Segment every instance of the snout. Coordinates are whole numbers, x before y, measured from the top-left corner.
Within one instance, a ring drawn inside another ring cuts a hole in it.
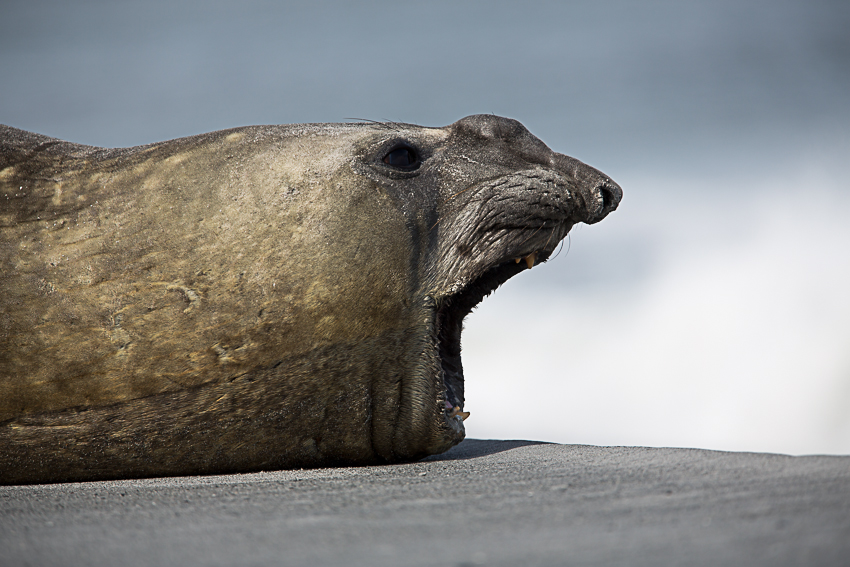
[[[604,173],[574,158],[553,152],[552,164],[564,175],[573,180],[574,186],[584,202],[584,207],[578,211],[576,221],[592,224],[600,221],[617,208],[622,198],[622,189]]]

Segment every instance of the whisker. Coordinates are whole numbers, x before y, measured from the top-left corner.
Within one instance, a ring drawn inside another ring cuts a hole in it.
[[[555,225],[550,233],[549,237],[548,237],[546,242],[543,247],[545,249],[548,245],[548,244],[551,240],[551,239],[554,234],[556,229],[557,229],[557,225]]]
[[[564,240],[561,240],[557,251],[554,257],[550,258],[550,259],[554,260],[560,253],[563,248],[564,242]],[[569,239],[569,233],[567,236],[567,239]]]
[[[413,125],[386,120],[376,120],[361,118],[357,118],[347,117],[343,120],[349,120],[361,122],[377,126],[382,127],[388,130],[401,130],[407,127],[413,126]]]

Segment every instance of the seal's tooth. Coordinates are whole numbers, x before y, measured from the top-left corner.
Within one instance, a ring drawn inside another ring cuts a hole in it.
[[[450,414],[450,417],[461,417],[462,420],[466,420],[469,417],[470,413],[461,411],[459,406],[455,406]]]
[[[519,257],[515,259],[515,263],[517,263],[518,264],[521,260],[523,258],[519,258]]]
[[[531,269],[536,261],[537,253],[538,252],[534,252],[523,258],[525,261],[528,268]]]

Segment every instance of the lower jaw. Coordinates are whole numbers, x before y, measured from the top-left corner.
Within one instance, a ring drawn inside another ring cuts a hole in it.
[[[465,439],[464,421],[470,414],[464,410],[463,377],[460,355],[460,343],[463,318],[484,298],[506,281],[523,270],[532,268],[536,263],[547,259],[552,250],[531,253],[502,263],[490,269],[481,277],[455,296],[448,298],[439,307],[433,297],[425,297],[427,329],[425,350],[420,369],[429,369],[427,378],[420,373],[419,378],[429,383],[420,382],[419,394],[426,396],[433,395],[433,412],[426,410],[435,429],[430,429],[423,447],[424,451],[418,458],[427,454],[435,454],[443,452]]]

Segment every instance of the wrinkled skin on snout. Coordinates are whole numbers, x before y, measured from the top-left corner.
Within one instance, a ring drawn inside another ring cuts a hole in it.
[[[484,115],[468,117],[442,129],[387,123],[245,127],[129,149],[103,149],[73,144],[0,126],[0,483],[23,483],[216,473],[408,461],[444,451],[463,439],[465,410],[460,345],[461,323],[473,306],[508,278],[547,259],[576,222],[596,223],[618,206],[621,189],[603,173],[550,149],[514,120]]]

